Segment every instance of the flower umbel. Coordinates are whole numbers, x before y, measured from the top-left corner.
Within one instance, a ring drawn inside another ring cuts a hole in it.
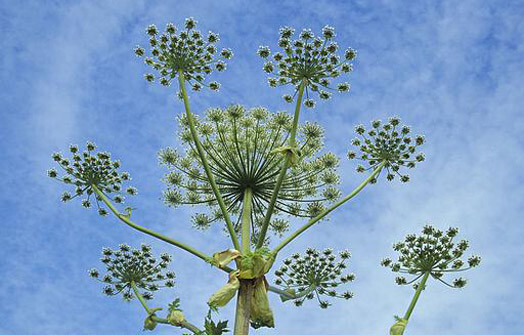
[[[295,306],[301,306],[306,299],[311,299],[316,298],[321,308],[326,308],[330,306],[329,302],[321,299],[321,296],[349,299],[353,297],[353,293],[349,291],[340,293],[335,290],[336,287],[351,282],[355,279],[355,275],[351,273],[347,274],[342,274],[347,267],[345,263],[351,256],[348,251],[343,251],[339,253],[338,260],[332,249],[326,249],[322,252],[315,249],[308,248],[304,256],[296,254],[285,260],[283,265],[274,273],[277,277],[274,283],[281,287],[285,290],[299,296],[294,300]]]
[[[199,30],[196,30],[197,21],[192,18],[187,18],[185,22],[185,28],[177,33],[177,28],[171,23],[167,24],[165,31],[161,35],[155,25],[150,25],[146,31],[150,36],[151,56],[145,58],[145,63],[155,69],[160,75],[159,82],[165,86],[169,86],[172,80],[181,72],[189,83],[194,91],[200,91],[204,86],[216,91],[220,86],[218,82],[205,83],[205,76],[210,74],[215,70],[220,72],[226,70],[226,65],[225,60],[232,59],[233,53],[230,49],[223,49],[219,52],[215,45],[219,40],[218,34],[210,31],[205,38]],[[135,49],[135,54],[140,57],[145,56],[145,48],[138,46]],[[145,79],[150,82],[155,81],[155,74],[146,74]]]
[[[61,169],[66,173],[61,178],[55,169],[48,170],[48,176],[69,185],[76,186],[74,195],[68,192],[63,193],[61,199],[65,202],[82,195],[87,194],[86,198],[82,200],[82,205],[87,208],[91,208],[91,197],[94,193],[93,186],[95,186],[107,195],[110,195],[113,201],[117,203],[124,203],[124,194],[131,195],[137,195],[137,189],[133,187],[122,188],[122,183],[131,180],[129,173],[125,172],[119,172],[120,162],[111,160],[111,155],[106,152],[97,152],[95,155],[96,144],[87,141],[86,150],[80,153],[77,145],[71,145],[70,150],[72,157],[71,161],[64,157],[59,153],[54,153],[52,157],[59,165]],[[107,210],[99,205],[99,197],[94,195],[99,214],[104,215],[108,214]]]
[[[103,288],[103,293],[112,296],[122,293],[124,300],[130,300],[134,297],[133,290],[133,285],[142,290],[141,294],[143,298],[149,300],[153,298],[153,292],[164,287],[174,287],[175,272],[165,271],[172,258],[167,254],[162,254],[159,261],[152,256],[151,247],[147,245],[142,244],[139,249],[133,249],[122,243],[117,251],[109,248],[103,248],[101,261],[105,264],[107,271],[102,277],[97,269],[91,269],[89,272],[90,276],[108,285]]]
[[[306,98],[303,102],[305,106],[311,108],[315,106],[315,101],[310,98],[310,93],[315,92],[319,98],[325,100],[329,99],[334,91],[347,92],[351,89],[348,83],[340,83],[335,86],[331,84],[332,79],[338,78],[343,73],[348,73],[353,70],[353,66],[350,62],[356,58],[356,51],[351,48],[346,49],[343,59],[338,55],[339,47],[334,40],[336,34],[333,27],[325,26],[322,30],[321,36],[315,36],[310,29],[303,29],[296,40],[292,40],[295,30],[289,27],[281,27],[278,45],[283,51],[274,53],[270,60],[271,52],[268,46],[260,46],[257,54],[266,60],[262,70],[269,74],[276,73],[276,77],[269,77],[268,82],[271,87],[290,84],[298,90],[298,86],[303,82],[306,86]],[[290,94],[282,97],[288,102],[292,102],[293,98]]]
[[[371,128],[368,130],[362,125],[355,126],[355,130],[358,136],[351,141],[352,145],[359,148],[360,152],[358,155],[355,151],[349,151],[347,155],[349,159],[358,159],[362,161],[367,161],[368,167],[360,164],[357,168],[357,172],[364,172],[368,170],[374,169],[382,163],[387,172],[387,179],[390,181],[394,180],[397,175],[402,182],[409,182],[409,175],[400,173],[401,167],[414,168],[416,164],[425,160],[424,154],[416,152],[418,147],[425,143],[425,137],[421,135],[410,137],[411,128],[405,125],[400,125],[400,119],[392,116],[389,121],[384,123],[378,119],[371,122]]]
[[[240,227],[239,221],[246,190],[250,189],[253,198],[252,227],[255,237],[261,224],[285,155],[287,140],[292,120],[286,112],[270,113],[265,108],[255,108],[248,110],[237,104],[224,109],[216,108],[207,110],[205,118],[196,120],[203,147],[218,186],[230,213],[237,216],[236,230]],[[318,124],[306,123],[300,127],[294,164],[285,178],[276,203],[276,213],[302,217],[313,217],[324,209],[324,203],[335,201],[341,192],[334,186],[340,181],[336,171],[339,159],[333,154],[329,153],[322,155],[317,154],[323,146],[323,130]],[[185,117],[180,117],[182,131],[180,135],[186,148],[184,156],[169,148],[160,153],[161,162],[168,166],[171,170],[164,178],[169,188],[164,194],[165,202],[172,207],[182,204],[207,204],[210,208],[209,213],[198,213],[193,218],[193,226],[199,229],[207,229],[213,222],[222,220],[222,216],[209,183],[203,172],[200,159],[193,146]],[[273,231],[280,234],[288,229],[288,221],[275,215],[270,227]]]
[[[388,258],[382,260],[382,265],[391,268],[393,272],[409,275],[414,277],[408,281],[404,276],[398,276],[395,282],[399,285],[405,285],[416,283],[425,273],[429,273],[433,278],[452,288],[460,288],[465,286],[466,280],[460,277],[455,279],[450,283],[444,281],[443,275],[464,271],[479,265],[481,260],[480,256],[471,256],[466,260],[461,259],[469,246],[468,240],[461,240],[457,242],[452,242],[458,233],[458,228],[450,228],[445,232],[437,229],[427,224],[422,230],[422,234],[418,236],[414,234],[407,235],[404,241],[394,244],[393,249],[400,254],[396,262]]]

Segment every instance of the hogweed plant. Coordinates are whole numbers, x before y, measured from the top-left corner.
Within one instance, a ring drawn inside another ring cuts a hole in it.
[[[73,187],[61,197],[65,203],[79,197],[84,208],[96,207],[100,216],[111,214],[130,227],[194,255],[227,274],[223,284],[208,300],[209,311],[201,328],[186,320],[177,297],[164,309],[147,305],[157,291],[175,286],[175,273],[167,270],[171,256],[163,253],[158,261],[147,244],[135,250],[123,243],[116,251],[104,247],[102,261],[107,271],[103,276],[96,268],[89,271],[90,275],[105,284],[103,292],[108,295],[120,295],[127,301],[137,298],[145,311],[144,330],[154,330],[158,324],[180,327],[194,334],[218,335],[229,331],[228,321],[213,321],[213,313],[237,296],[233,331],[234,335],[248,335],[250,327],[274,327],[277,322],[268,299],[268,291],[279,295],[282,301],[292,301],[300,307],[305,301],[315,299],[321,308],[328,308],[333,298],[351,299],[354,295],[346,286],[356,278],[347,268],[350,251],[307,249],[304,255],[293,254],[275,271],[274,286],[266,279],[281,251],[304,232],[354,197],[368,185],[376,183],[381,172],[390,180],[410,181],[406,172],[425,159],[419,148],[424,142],[424,136],[411,134],[411,129],[394,116],[385,122],[373,120],[369,129],[359,124],[355,129],[357,137],[350,141],[356,150],[349,151],[346,157],[362,161],[356,171],[366,174],[361,183],[349,192],[341,189],[337,168],[340,160],[335,154],[325,151],[323,142],[324,130],[318,123],[300,121],[302,105],[311,108],[316,106],[315,98],[328,99],[338,92],[348,92],[351,85],[339,79],[352,72],[356,51],[350,47],[340,52],[333,26],[325,26],[318,37],[308,28],[295,35],[294,28],[281,27],[278,42],[279,51],[273,53],[268,46],[261,46],[256,53],[264,59],[263,70],[273,76],[268,79],[270,87],[286,86],[291,88],[284,100],[295,105],[293,113],[273,112],[263,107],[247,108],[239,104],[222,107],[210,107],[199,116],[190,110],[189,93],[207,88],[218,91],[220,84],[207,78],[215,71],[225,71],[233,53],[229,48],[218,49],[219,35],[213,32],[204,34],[197,29],[197,22],[190,17],[180,29],[169,23],[162,33],[153,24],[146,28],[151,48],[137,46],[133,52],[154,70],[144,76],[147,81],[176,87],[176,95],[183,101],[184,112],[178,116],[180,149],[166,148],[159,152],[159,160],[166,168],[163,202],[174,209],[188,204],[196,208],[190,223],[194,228],[204,231],[214,225],[222,227],[232,243],[211,255],[137,223],[130,206],[122,208],[126,197],[138,194],[136,187],[124,185],[131,180],[129,173],[120,171],[121,164],[89,141],[82,152],[76,145],[70,146],[71,159],[57,152],[52,156],[61,170],[49,169],[47,175]],[[413,237],[397,248],[403,255],[392,268],[398,272],[412,274],[421,280],[416,298],[430,275],[443,283],[442,274],[463,270],[459,259],[465,249],[462,241],[455,250],[451,243],[455,230],[443,234],[428,228],[422,238]],[[470,267],[478,264],[477,258],[471,258]],[[409,314],[398,322],[408,322]],[[397,279],[401,283],[409,283],[404,279]],[[454,285],[463,285],[459,279]]]

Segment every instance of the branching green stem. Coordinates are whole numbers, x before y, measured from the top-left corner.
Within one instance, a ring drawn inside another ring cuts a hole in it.
[[[210,262],[211,258],[203,253],[193,248],[182,243],[160,234],[147,228],[141,226],[130,220],[129,215],[124,214],[119,212],[114,206],[108,198],[96,185],[92,184],[92,187],[94,191],[110,209],[120,220],[129,226],[137,230],[154,237],[159,239],[184,250],[202,259],[207,262]]]
[[[267,210],[258,239],[256,249],[262,248],[265,238],[278,196],[281,186],[291,162],[293,154],[292,152],[288,152],[284,161],[276,182]],[[299,89],[295,109],[293,123],[292,128],[289,139],[289,146],[293,148],[296,142],[296,135],[298,124],[299,117],[302,101],[304,90],[306,86],[306,81],[302,81],[299,87]]]
[[[240,246],[231,220],[225,204],[210,168],[207,160],[205,156],[204,150],[198,136],[194,121],[193,114],[191,113],[185,84],[185,80],[183,72],[179,70],[178,76],[179,84],[182,94],[187,118],[191,133],[198,153],[210,184],[212,188],[219,206],[224,217],[228,231],[235,249],[240,250]]]
[[[425,272],[424,276],[419,284],[414,296],[404,316],[404,320],[408,321],[418,300],[421,293],[425,286],[427,280],[430,274],[430,272]]]
[[[156,308],[150,309],[147,304],[145,300],[138,290],[136,284],[132,281],[131,285],[134,292],[137,297],[148,314],[151,315],[152,320],[158,323],[166,324],[174,326],[167,319],[158,317],[159,316],[154,315],[155,311],[160,309]],[[178,327],[187,329],[197,335],[201,334],[203,330],[201,330],[194,325],[185,320],[176,325]]]
[[[293,233],[276,247],[272,252],[276,254],[283,248],[307,229],[317,222],[323,218],[332,211],[351,199],[356,195],[370,182],[378,175],[385,164],[385,162],[378,165],[370,176],[365,180],[349,194],[310,220],[305,224]]]

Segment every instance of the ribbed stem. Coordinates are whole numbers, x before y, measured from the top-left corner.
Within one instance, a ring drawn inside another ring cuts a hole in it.
[[[414,296],[404,316],[405,321],[409,320],[414,308],[425,285],[430,274],[430,272],[425,272],[424,276],[419,284]]]
[[[234,335],[248,335],[250,324],[250,308],[253,286],[251,280],[241,280],[237,298],[236,312],[235,316]],[[252,206],[252,191],[249,187],[244,192],[241,227],[242,253],[246,256],[250,251],[251,240],[250,237]]]
[[[208,180],[212,188],[217,201],[222,213],[234,247],[235,249],[240,250],[240,246],[231,220],[225,204],[210,168],[201,143],[198,137],[192,113],[191,114],[185,83],[184,73],[180,70],[178,74],[179,85],[182,93],[187,119],[195,146],[203,165]]]
[[[244,192],[243,204],[242,215],[241,230],[242,252],[245,256],[250,251],[251,239],[251,226],[252,204],[252,191],[250,188],[246,188]]]
[[[277,179],[270,201],[268,205],[267,210],[258,239],[257,244],[257,249],[262,248],[265,238],[278,196],[281,186],[291,162],[292,157],[292,153],[288,152],[285,159]],[[289,139],[289,146],[294,147],[296,142],[296,135],[298,124],[299,117],[301,106],[304,90],[306,86],[306,82],[302,81],[299,87],[298,95],[295,108],[293,123],[292,128]]]
[[[250,307],[253,291],[253,285],[251,280],[240,280],[240,286],[237,297],[237,301],[235,319],[234,331],[233,335],[249,335],[250,319]]]

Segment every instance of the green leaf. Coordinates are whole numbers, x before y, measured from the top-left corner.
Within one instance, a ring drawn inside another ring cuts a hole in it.
[[[183,311],[180,308],[180,300],[181,299],[177,298],[175,300],[168,305],[169,309],[170,312],[175,311]]]
[[[219,321],[219,322],[215,324],[215,322],[209,317],[208,316],[205,320],[205,324],[204,326],[206,335],[220,335],[229,332],[229,330],[227,327],[228,322],[227,320],[223,321]]]

